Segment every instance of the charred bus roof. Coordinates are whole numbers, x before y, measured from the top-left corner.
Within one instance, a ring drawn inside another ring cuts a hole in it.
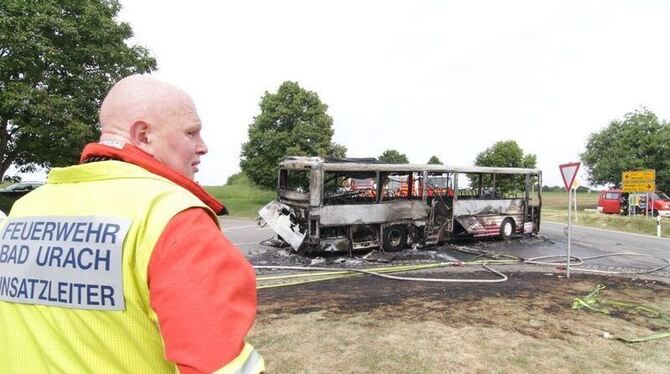
[[[421,170],[425,170],[429,172],[455,172],[473,174],[473,173],[490,174],[541,174],[541,169],[525,168],[491,167],[467,166],[435,165],[436,164],[389,164],[381,163],[373,158],[364,158],[326,159],[319,157],[312,157],[290,156],[279,164],[279,168],[292,169],[309,169],[317,167],[321,168],[325,171],[376,171],[399,172],[407,172]]]

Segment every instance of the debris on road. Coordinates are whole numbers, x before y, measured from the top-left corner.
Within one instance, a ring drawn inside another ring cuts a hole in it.
[[[273,237],[262,241],[259,244],[266,246],[277,248],[283,248],[288,247],[291,245],[290,244],[283,240],[277,237]]]
[[[367,261],[385,263],[389,263],[394,260],[396,256],[393,254],[388,252],[384,252],[377,250],[372,250],[362,258],[366,260]]]

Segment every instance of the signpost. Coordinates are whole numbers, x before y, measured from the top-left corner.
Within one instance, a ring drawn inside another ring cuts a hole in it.
[[[570,278],[571,247],[571,224],[572,190],[573,192],[572,186],[580,166],[580,162],[575,162],[573,163],[561,164],[559,166],[565,186],[566,190],[568,193],[568,225],[567,230],[568,234],[567,257],[566,269],[567,273],[567,278]]]
[[[575,178],[572,184],[572,201],[574,208],[574,216],[575,222],[578,222],[578,217],[577,210],[578,212],[577,203],[577,189],[580,185],[578,180],[579,179]]]
[[[622,191],[627,193],[636,192],[642,192],[647,193],[647,197],[646,210],[648,211],[650,207],[653,216],[653,200],[649,202],[649,193],[655,192],[655,170],[653,169],[644,170],[626,171],[622,172]]]

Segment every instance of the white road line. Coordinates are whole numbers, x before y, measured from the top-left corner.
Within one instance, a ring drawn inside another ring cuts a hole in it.
[[[257,241],[253,241],[255,242],[249,242],[237,243],[233,243],[233,245],[239,246],[255,244],[261,244]]]
[[[648,234],[639,234],[613,230],[598,228],[573,224],[574,227],[599,231],[622,234],[641,237],[651,239],[666,240],[670,240],[670,238],[658,237]],[[546,220],[542,222],[553,224],[566,226],[568,224],[559,222],[547,221]]]

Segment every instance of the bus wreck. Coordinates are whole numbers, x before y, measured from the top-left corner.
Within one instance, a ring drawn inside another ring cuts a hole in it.
[[[289,157],[280,163],[278,179],[278,197],[259,211],[260,217],[285,241],[295,250],[308,253],[325,252],[348,252],[378,248],[385,251],[398,251],[411,244],[432,245],[458,237],[499,237],[507,240],[514,234],[535,234],[539,231],[541,207],[541,171],[537,169],[485,167],[457,167],[441,165],[397,164],[382,164],[373,159],[324,159],[316,157]]]

